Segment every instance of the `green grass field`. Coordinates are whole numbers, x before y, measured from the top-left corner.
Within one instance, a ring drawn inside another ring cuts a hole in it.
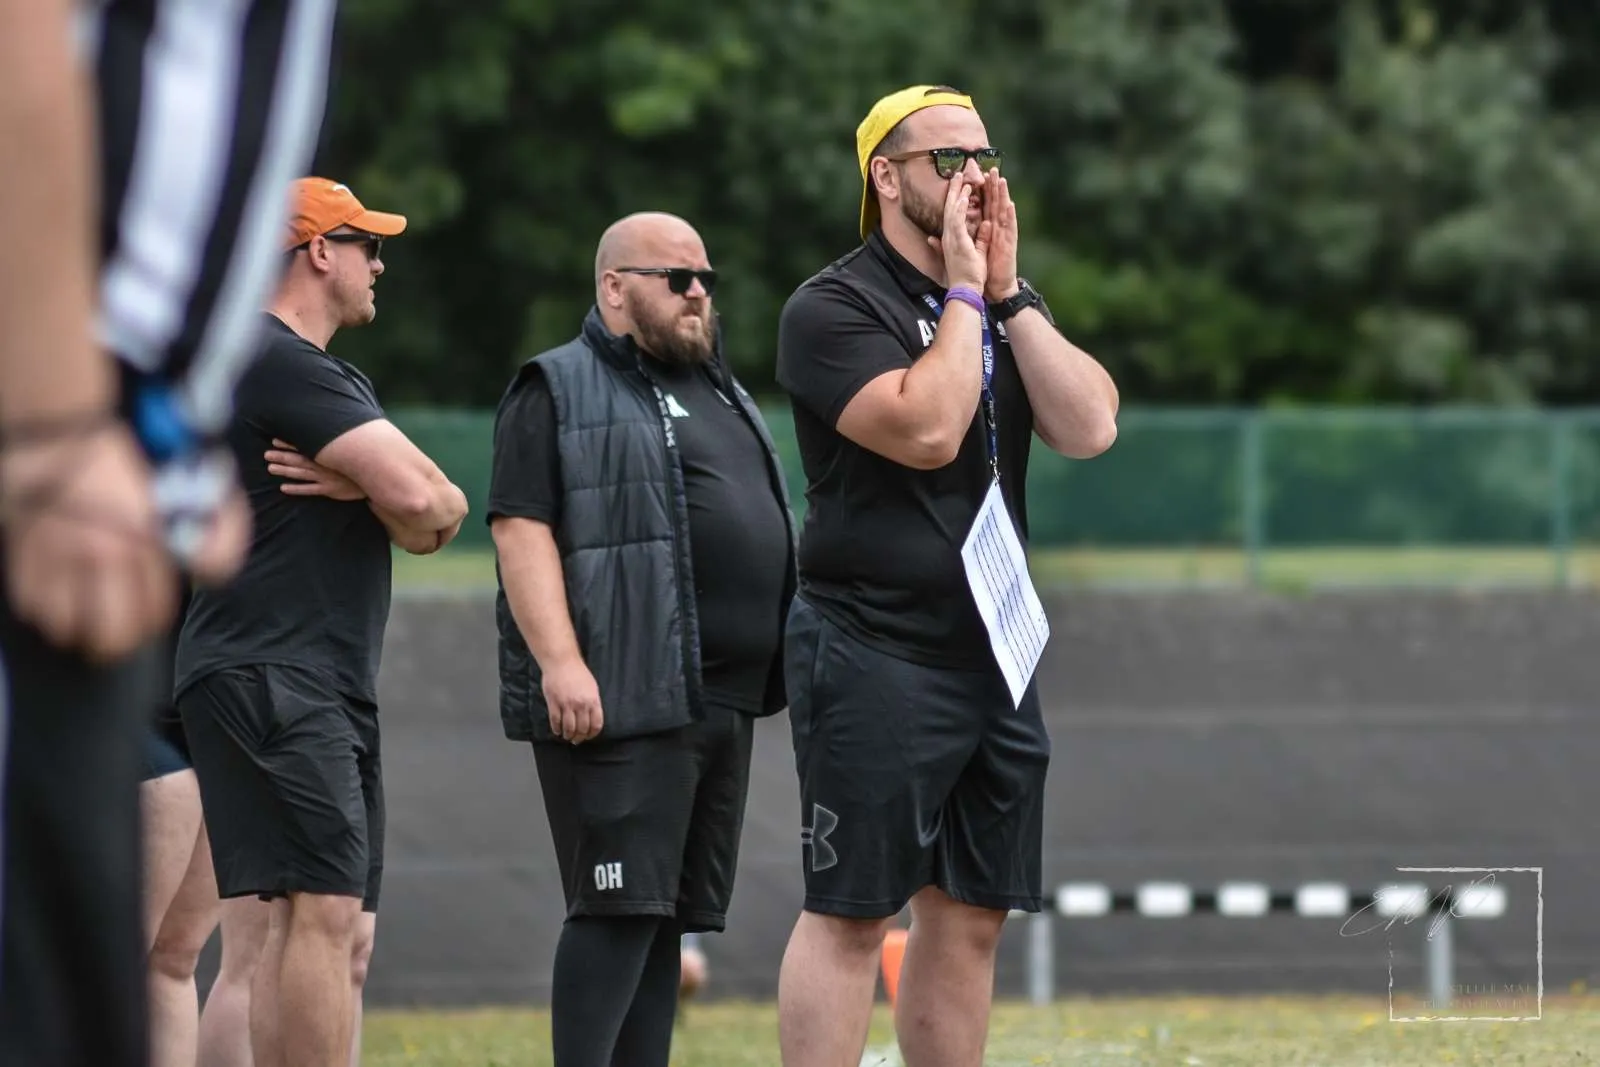
[[[1015,1003],[995,1006],[986,1067],[1035,1067],[1039,1065],[1119,1065],[1123,1067],[1434,1067],[1447,1064],[1543,1067],[1600,1062],[1600,996],[1546,997],[1541,1020],[1528,1022],[1392,1023],[1384,1000],[1346,998],[1066,1000],[1043,1010]],[[464,1013],[368,1013],[364,1036],[364,1062],[370,1067],[537,1067],[550,1064],[548,1016],[533,1012],[481,1011]],[[777,1067],[776,1014],[772,1004],[716,1003],[690,1006],[678,1028],[673,1067]],[[873,1025],[869,1047],[894,1047],[889,1009],[879,1006]]]
[[[1288,590],[1327,586],[1549,587],[1561,580],[1560,559],[1546,549],[1463,549],[1459,548],[1341,549],[1275,550],[1261,556],[1258,579],[1263,586]],[[1143,550],[1044,550],[1033,554],[1034,580],[1042,587],[1131,588],[1239,588],[1251,580],[1248,556],[1233,548]],[[423,591],[467,592],[495,588],[493,551],[475,548],[450,549],[426,558],[396,553],[396,582],[399,589],[413,593]],[[1586,546],[1573,551],[1566,560],[1565,584],[1572,586],[1600,585],[1600,549]]]

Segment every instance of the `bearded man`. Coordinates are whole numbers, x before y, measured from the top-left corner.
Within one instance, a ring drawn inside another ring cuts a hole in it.
[[[1026,569],[1028,463],[1034,436],[1063,456],[1086,459],[1104,452],[1116,438],[1117,388],[1102,366],[1058,331],[1041,296],[1017,274],[1018,218],[996,148],[969,96],[949,87],[917,85],[879,99],[856,130],[861,180],[860,245],[798,287],[780,317],[776,378],[790,397],[809,506],[800,548],[800,590],[786,625],[791,725],[802,808],[801,850],[807,894],[779,972],[779,1025],[783,1067],[832,1067],[858,1063],[868,1032],[880,947],[889,924],[909,905],[912,920],[896,1000],[896,1033],[906,1067],[979,1067],[983,1063],[997,943],[1009,911],[1042,909],[1042,827],[1050,744],[1033,675],[1050,630]]]
[[[722,352],[713,302],[716,278],[699,234],[681,218],[647,212],[616,221],[600,239],[595,266],[596,299],[577,338],[522,365],[497,409],[488,518],[497,550],[501,721],[508,739],[531,743],[564,890],[566,915],[551,974],[554,1067],[667,1066],[678,999],[681,934],[723,930],[732,889],[749,779],[753,720],[784,709],[783,625],[795,586],[796,534],[779,456],[754,402],[735,379]]]

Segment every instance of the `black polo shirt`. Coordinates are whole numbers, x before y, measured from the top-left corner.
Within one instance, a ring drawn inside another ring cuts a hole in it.
[[[801,536],[799,565],[800,593],[831,621],[860,640],[905,659],[932,665],[992,668],[994,661],[986,631],[966,583],[960,551],[990,483],[981,405],[953,463],[931,472],[906,467],[853,443],[835,430],[840,413],[863,386],[887,371],[908,368],[932,342],[938,319],[923,297],[929,293],[942,306],[945,291],[892,249],[876,229],[864,244],[805,282],[789,299],[780,318],[776,378],[791,399],[799,451],[807,481],[808,510]],[[996,403],[1002,492],[1026,545],[1025,483],[1032,433],[1033,413],[1003,327],[991,322],[995,351],[993,387]]]

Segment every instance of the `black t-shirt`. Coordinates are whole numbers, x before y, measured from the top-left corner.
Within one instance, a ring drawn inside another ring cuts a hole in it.
[[[767,681],[781,640],[780,612],[790,549],[787,517],[773,488],[763,443],[738,409],[736,398],[722,393],[705,368],[667,365],[646,357],[673,416],[689,513],[690,539],[706,700],[718,705],[748,712],[760,712]],[[563,494],[553,401],[544,376],[535,369],[515,381],[503,401],[497,420],[487,518],[522,517],[558,525]]]
[[[364,501],[348,502],[283,494],[283,479],[268,473],[263,455],[277,437],[311,458],[345,432],[385,416],[368,378],[350,364],[328,355],[270,314],[265,320],[262,353],[238,386],[236,412],[228,433],[253,514],[253,543],[243,571],[223,589],[195,588],[182,628],[176,666],[178,692],[209,671],[247,664],[284,664],[318,672],[337,690],[360,700],[376,702],[376,680],[391,597],[392,557],[388,533]]]
[[[930,294],[942,307],[945,291],[897,254],[875,230],[864,244],[804,283],[790,298],[780,317],[776,380],[790,396],[799,451],[807,482],[808,509],[801,535],[799,569],[801,594],[831,621],[864,642],[914,662],[982,669],[995,665],[989,639],[966,582],[960,551],[991,482],[981,403],[954,462],[931,472],[906,467],[856,444],[835,430],[840,414],[863,386],[886,372],[906,369],[932,342],[939,318],[923,297]],[[994,347],[993,377],[1002,493],[1026,545],[1025,483],[1033,426],[1032,409],[1003,328],[991,322]]]

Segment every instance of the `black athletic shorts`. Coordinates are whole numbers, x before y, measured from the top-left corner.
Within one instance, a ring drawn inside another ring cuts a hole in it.
[[[3,769],[0,832],[0,1063],[8,1067],[144,1067],[148,1043],[139,790],[145,743],[163,679],[159,644],[113,668],[100,667],[50,646],[0,604],[0,765]]]
[[[220,896],[224,899],[252,895],[267,899],[302,893],[361,897],[365,911],[376,912],[381,887],[385,822],[377,707],[336,692],[319,674],[286,666],[252,665],[214,671],[186,687],[177,700],[198,778]]]
[[[604,736],[575,746],[557,741],[532,745],[564,891],[568,917],[618,915],[675,916],[689,932],[723,930],[733,888],[748,787],[754,721],[745,713],[709,706],[704,720],[675,730],[606,743]]]
[[[192,759],[176,707],[169,705],[155,721],[145,736],[145,763],[143,780],[149,781],[192,768]]]
[[[144,764],[142,781],[150,781],[190,769],[191,765],[183,756],[179,749],[160,731],[152,728],[146,734],[144,746]]]
[[[788,619],[785,654],[790,716],[802,808],[801,844],[808,911],[853,918],[896,916],[916,892],[931,885],[962,902],[992,910],[1042,910],[1042,818],[1050,745],[1033,684],[1015,709],[1001,672],[935,668],[907,662],[866,645],[824,617],[814,606],[796,597]]]

